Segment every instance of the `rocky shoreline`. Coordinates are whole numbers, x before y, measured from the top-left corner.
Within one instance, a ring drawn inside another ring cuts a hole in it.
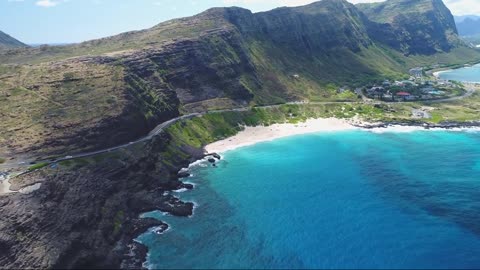
[[[132,243],[130,245],[130,253],[126,254],[121,265],[121,269],[146,269],[144,266],[147,260],[148,252],[148,247],[134,240],[137,238],[148,230],[153,228],[158,227],[157,234],[161,234],[169,229],[169,225],[159,220],[151,218],[145,218],[139,227],[134,231],[131,234]],[[170,203],[172,207],[168,212],[167,209],[151,209],[142,213],[145,213],[157,210],[181,217],[188,217],[193,215],[194,204],[191,202],[182,202],[179,198],[169,195],[171,196]],[[206,153],[199,157],[196,161],[200,161],[203,160],[211,164],[215,167],[217,161],[221,160],[222,157],[216,153]],[[179,169],[177,176],[181,180],[190,177],[191,175],[188,167]],[[172,191],[183,189],[192,190],[194,186],[188,183],[180,182],[180,184],[174,189]]]
[[[145,150],[140,157],[123,158],[113,165],[111,160],[78,170],[61,172],[57,171],[40,171],[19,177],[14,184],[20,187],[42,178],[43,184],[39,190],[29,195],[16,194],[0,197],[0,215],[6,218],[0,221],[0,248],[5,251],[0,257],[0,265],[12,268],[34,267],[39,268],[117,268],[142,269],[148,253],[148,248],[134,240],[149,229],[156,228],[158,233],[162,233],[169,229],[169,225],[159,220],[139,218],[141,214],[157,210],[177,216],[187,217],[193,215],[194,203],[184,202],[170,193],[174,191],[184,189],[191,190],[195,186],[181,181],[190,176],[188,165],[199,160],[209,162],[214,166],[221,156],[215,153],[205,154],[206,150],[184,146],[166,162],[164,153],[169,146],[168,134],[163,134],[145,146]],[[382,123],[350,123],[352,127],[368,130],[396,127],[415,127],[425,129],[433,129],[480,128],[480,122],[445,122],[436,124],[419,121],[391,121]],[[45,240],[49,243],[47,247],[50,251],[37,251],[45,247]],[[52,207],[58,208],[58,212],[51,212]]]

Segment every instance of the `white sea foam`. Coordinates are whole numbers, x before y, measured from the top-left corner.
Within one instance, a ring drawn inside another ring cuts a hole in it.
[[[206,167],[208,166],[207,162],[208,164],[208,159],[206,158],[205,158],[192,162],[193,163],[189,164],[188,169],[190,169],[196,167]]]
[[[195,211],[198,207],[199,208],[200,205],[196,202],[195,201],[191,201],[191,203],[193,203],[192,215],[191,215],[187,218],[193,218],[195,215]]]
[[[150,233],[151,232],[155,234],[160,235],[164,234],[169,231],[171,230],[171,226],[169,224],[165,223],[168,226],[166,230],[162,231],[162,227],[160,226],[154,227],[150,229]]]
[[[191,190],[192,189],[182,188],[180,189],[172,191],[176,193],[181,193],[186,192]],[[187,184],[189,184],[193,186],[194,189],[196,186],[196,184],[191,182],[186,182],[186,181],[182,183]]]

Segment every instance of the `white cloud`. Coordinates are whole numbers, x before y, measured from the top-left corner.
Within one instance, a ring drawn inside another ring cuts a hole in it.
[[[38,6],[45,7],[53,7],[58,5],[59,3],[59,2],[51,0],[40,0],[36,2],[37,7]]]
[[[480,15],[480,1],[478,0],[444,0],[444,2],[455,15],[470,15],[475,14]]]

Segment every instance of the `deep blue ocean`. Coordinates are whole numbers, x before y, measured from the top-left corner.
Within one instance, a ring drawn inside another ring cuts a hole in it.
[[[480,132],[419,131],[404,133],[376,133],[365,131],[342,132],[301,135],[258,144],[225,153],[217,168],[204,164],[193,169],[194,176],[186,180],[196,185],[194,190],[177,194],[183,199],[197,203],[193,218],[181,218],[166,216],[158,212],[148,214],[168,223],[172,228],[161,236],[150,231],[138,238],[151,249],[147,264],[150,268],[465,268],[480,268]]]
[[[440,78],[443,79],[448,80],[452,80],[468,82],[475,82],[480,83],[480,64],[478,64],[471,67],[462,68],[443,72],[440,73]]]

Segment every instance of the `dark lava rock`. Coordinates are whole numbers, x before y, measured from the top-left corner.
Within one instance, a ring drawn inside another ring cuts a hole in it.
[[[214,163],[217,161],[213,158],[209,158],[208,160],[210,163]]]
[[[191,190],[195,187],[191,184],[190,184],[186,183],[188,184],[183,184],[183,188],[190,190]]]
[[[175,197],[171,196],[167,203],[166,203],[159,208],[161,211],[169,213],[175,216],[186,217],[191,216],[193,213],[194,204],[191,202],[184,202],[179,199]]]
[[[188,172],[184,171],[180,171],[178,174],[178,177],[181,178],[186,178],[191,176],[192,175]]]

